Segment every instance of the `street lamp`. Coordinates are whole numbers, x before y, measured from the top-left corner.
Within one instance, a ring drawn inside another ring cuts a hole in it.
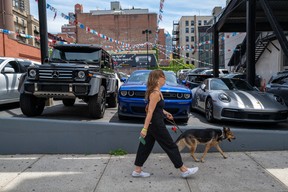
[[[147,66],[149,67],[148,51],[148,43],[149,37],[148,39],[149,35],[150,33],[151,35],[152,31],[148,29],[145,30],[144,31],[143,29],[142,34],[146,34],[146,40],[147,54]]]

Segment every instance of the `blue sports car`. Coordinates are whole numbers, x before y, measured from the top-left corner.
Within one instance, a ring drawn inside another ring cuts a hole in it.
[[[145,117],[145,106],[147,105],[147,101],[145,100],[146,84],[149,74],[151,70],[137,70],[132,73],[127,82],[122,85],[119,90],[118,99],[118,118],[121,120],[127,119],[130,117]],[[165,110],[171,113],[174,117],[176,119],[186,122],[188,122],[192,98],[191,90],[182,85],[177,83],[177,79],[175,73],[173,72],[164,71],[166,78],[166,83],[161,89],[165,102]]]

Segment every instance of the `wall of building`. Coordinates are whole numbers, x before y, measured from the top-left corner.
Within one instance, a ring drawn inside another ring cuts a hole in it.
[[[0,56],[13,57],[21,58],[25,58],[36,61],[40,61],[41,59],[40,49],[26,44],[20,43],[18,41],[11,39],[6,35],[2,33],[0,33]]]
[[[89,13],[81,13],[77,15],[77,20],[81,23],[90,28],[95,30],[99,33],[106,35],[106,36],[122,42],[134,45],[146,42],[146,34],[142,34],[142,31],[148,29],[152,31],[152,34],[149,34],[149,39],[147,40],[151,43],[154,43],[155,32],[157,27],[157,14],[152,13],[146,14],[136,14],[130,15],[126,14],[122,15],[115,14],[103,15],[93,15]],[[77,27],[77,43],[82,43],[86,44],[88,43],[99,44],[109,46],[120,46],[113,42],[110,42],[94,34],[88,32],[84,29]]]
[[[271,51],[271,53],[266,49],[261,56],[255,66],[256,74],[261,76],[263,80],[266,80],[266,84],[271,77],[271,76],[275,74],[279,71],[282,71],[283,69],[283,54],[281,50],[281,46],[280,45],[278,40],[274,40],[273,43],[276,46],[274,46],[270,43],[267,48]],[[280,50],[277,50],[276,48],[277,46]]]
[[[233,36],[233,33],[225,33],[224,47],[225,51],[224,59],[225,61],[225,68],[233,70],[233,67],[228,67],[228,64],[230,60],[237,45],[242,43],[246,35],[246,33],[237,33],[237,34]]]
[[[212,17],[213,16],[199,16],[193,15],[195,16],[182,16],[179,22],[179,46],[183,47],[186,49],[190,49],[190,51],[184,50],[181,49],[180,53],[182,58],[183,57],[188,57],[186,58],[185,59],[185,63],[194,64],[197,68],[199,65],[199,61],[198,63],[199,57],[198,46],[199,42],[198,27],[207,25],[210,19],[211,21]],[[191,31],[191,28],[194,28],[194,32]],[[186,25],[186,21],[188,21],[188,25]],[[201,25],[199,25],[199,21],[201,21]],[[187,34],[186,28],[188,28],[188,32]],[[186,41],[186,37],[188,37],[188,41]],[[192,52],[191,47],[194,48]],[[193,25],[192,26],[192,22],[194,21]],[[204,23],[205,20],[205,25]]]

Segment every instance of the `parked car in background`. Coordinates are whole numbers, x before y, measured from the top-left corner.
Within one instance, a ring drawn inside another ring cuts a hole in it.
[[[206,68],[202,67],[204,68],[196,68],[192,69],[187,72],[187,76],[189,74],[199,74],[203,71],[208,70],[211,68]]]
[[[206,75],[213,75],[213,69],[208,69],[206,70],[205,70],[199,73],[199,74]],[[219,77],[221,77],[225,75],[229,74],[229,71],[226,69],[219,69]]]
[[[136,117],[140,117],[144,118],[146,115],[145,108],[148,102],[145,100],[146,84],[149,74],[151,70],[137,70],[132,73],[126,82],[120,88],[118,96],[118,116],[120,120]],[[188,122],[191,104],[192,99],[191,90],[181,84],[177,83],[177,79],[175,73],[168,71],[164,71],[166,78],[166,83],[161,89],[165,102],[165,107],[163,107],[175,117],[173,118],[186,122]]]
[[[178,79],[182,80],[185,79],[186,75],[191,69],[182,69],[178,71],[177,71],[176,75]]]
[[[0,104],[4,104],[8,103],[19,102],[19,97],[20,95],[18,91],[19,79],[20,78],[22,74],[26,72],[28,67],[34,64],[41,64],[37,62],[36,62],[26,59],[7,57],[0,57]]]
[[[118,90],[123,83],[125,83],[120,79],[128,79],[129,75],[125,74],[127,73],[119,72],[115,72],[115,76],[118,82]]]
[[[192,89],[193,98],[192,103],[192,109],[198,110],[205,113],[205,116],[208,122],[212,122],[215,120],[229,120],[234,121],[257,122],[269,122],[271,123],[286,122],[288,115],[288,108],[285,104],[282,98],[274,94],[258,91],[245,81],[240,79],[220,78],[210,78],[205,80],[196,88]]]
[[[190,89],[192,89],[198,86],[199,86],[199,84],[203,82],[205,79],[213,77],[213,75],[206,75],[198,74],[190,73],[186,76],[185,80],[182,81],[183,84]]]
[[[280,72],[275,75],[272,76],[268,82],[265,89],[266,92],[272,93],[281,97],[284,99],[286,105],[288,106],[288,71],[283,71],[285,72]]]
[[[246,81],[246,74],[242,73],[230,73],[228,74],[223,76],[223,78],[238,78]],[[260,75],[256,75],[255,78],[255,85],[258,89],[259,88],[261,87],[261,83],[262,79]]]

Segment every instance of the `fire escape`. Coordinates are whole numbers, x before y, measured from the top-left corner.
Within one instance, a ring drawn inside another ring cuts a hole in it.
[[[179,22],[177,21],[173,21],[173,31],[172,35],[173,35],[172,39],[173,51],[173,59],[178,59],[180,58],[179,54],[180,56],[179,41]]]
[[[266,49],[268,51],[271,53],[271,51],[268,47],[269,44],[272,44],[279,52],[280,50],[272,41],[276,40],[277,38],[274,32],[258,32],[256,33],[255,52],[255,64],[260,58]],[[246,70],[246,42],[247,36],[246,36],[241,44],[238,44],[234,50],[233,54],[228,64],[228,66],[234,66],[234,72],[245,72]]]

